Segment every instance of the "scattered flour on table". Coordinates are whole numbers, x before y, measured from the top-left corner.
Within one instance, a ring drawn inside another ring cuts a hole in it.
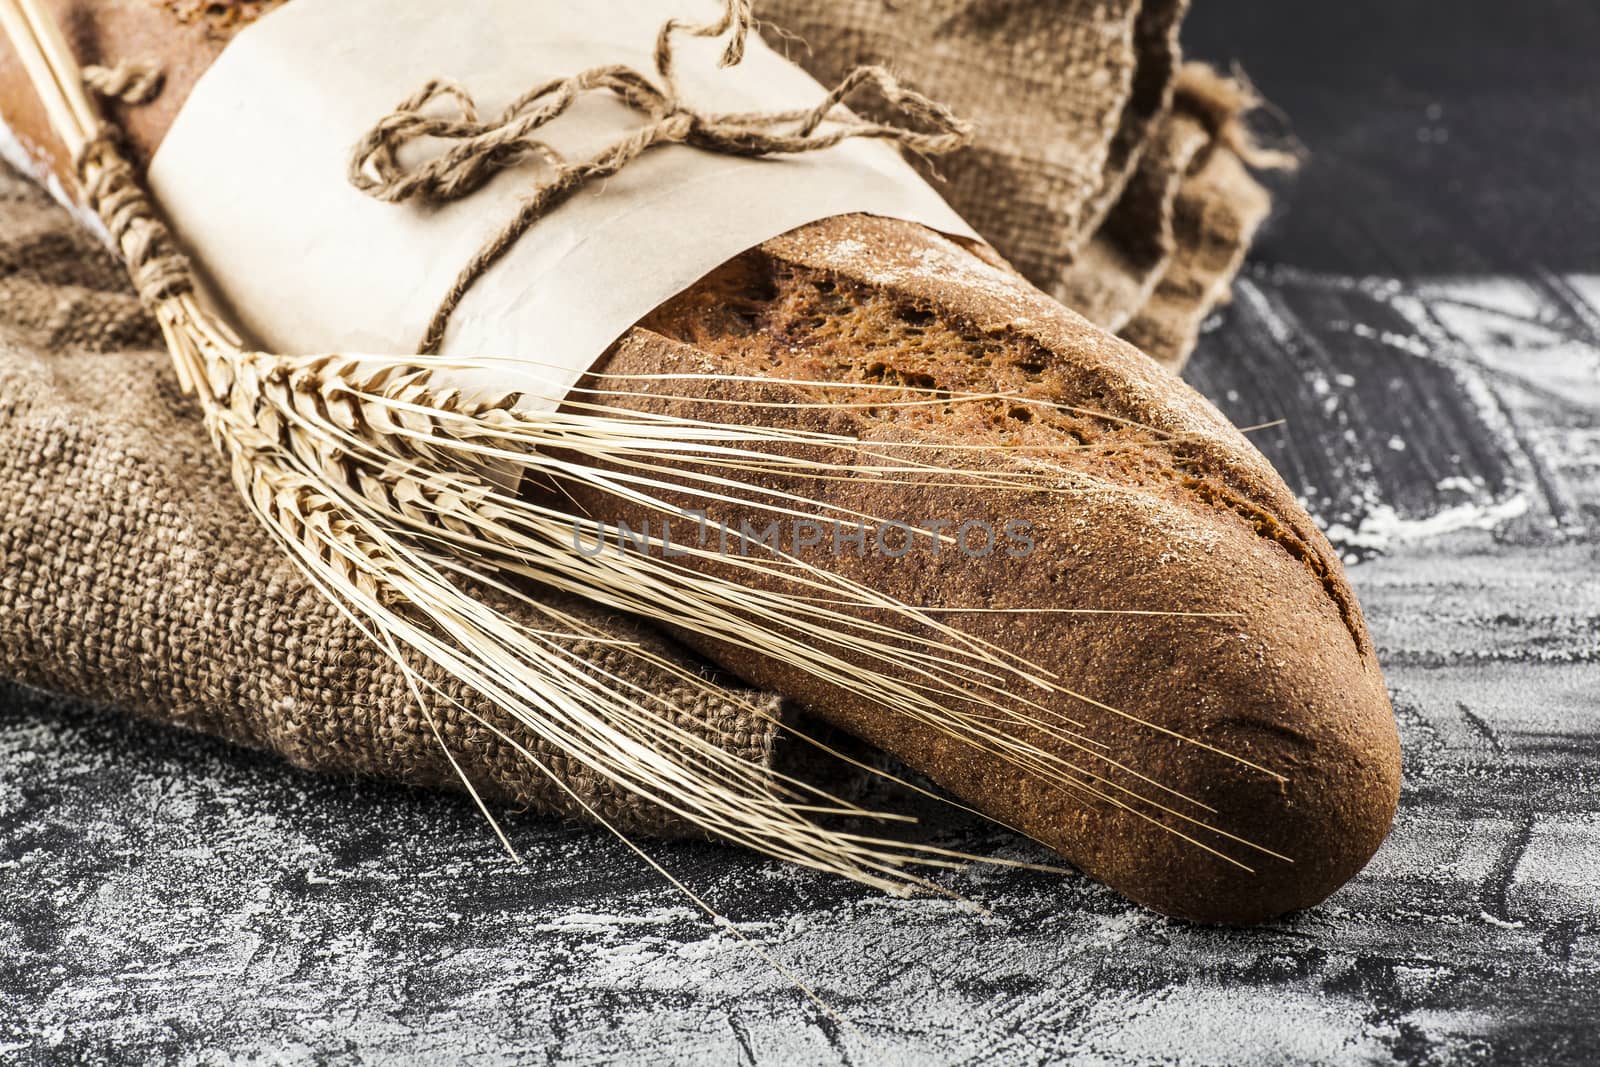
[[[1388,550],[1400,545],[1468,529],[1491,530],[1528,512],[1530,504],[1528,497],[1519,492],[1506,499],[1484,503],[1467,503],[1445,508],[1425,517],[1415,518],[1401,517],[1391,505],[1374,504],[1355,528],[1336,522],[1326,528],[1327,537],[1336,544],[1365,549]]]

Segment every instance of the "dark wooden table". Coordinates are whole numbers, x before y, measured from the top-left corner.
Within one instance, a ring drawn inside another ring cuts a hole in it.
[[[603,834],[524,819],[513,827],[529,865],[512,867],[465,800],[295,773],[275,761],[9,690],[0,701],[0,1058],[236,1059],[403,1060],[469,1056],[477,1062],[966,1063],[1595,1062],[1600,1059],[1600,72],[1600,14],[1592,5],[1200,0],[1187,31],[1192,53],[1245,64],[1313,152],[1189,373],[1238,422],[1288,421],[1257,439],[1347,551],[1385,662],[1406,749],[1406,787],[1395,832],[1368,870],[1324,906],[1261,929],[1229,932],[1174,923],[1128,905],[1086,881],[974,868],[951,882],[991,914],[936,900],[899,901],[712,846],[655,846],[654,854],[849,1018],[844,1028]],[[980,852],[1037,858],[1032,848],[974,823],[950,830],[951,841]]]

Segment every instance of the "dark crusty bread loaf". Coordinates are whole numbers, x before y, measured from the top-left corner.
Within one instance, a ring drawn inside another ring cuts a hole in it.
[[[1076,699],[1051,705],[1112,749],[1119,762],[1217,809],[1203,821],[1294,859],[1286,864],[1167,816],[1161,821],[1248,863],[1249,873],[1127,810],[1048,786],[962,744],[740,648],[701,645],[716,659],[754,681],[803,699],[821,715],[896,754],[984,811],[1027,832],[1132,898],[1173,914],[1228,923],[1258,920],[1318,902],[1363,866],[1387,832],[1400,786],[1397,732],[1365,623],[1337,556],[1265,460],[1211,405],[1134,350],[1036,292],[1017,276],[911,224],[852,215],[805,227],[744,256],[657,312],[596,368],[610,374],[719,371],[827,381],[900,382],[958,392],[1001,390],[1103,413],[1112,420],[1001,400],[940,410],[885,406],[863,414],[768,406],[796,426],[881,440],[1050,446],[1051,483],[1080,489],[1067,495],[907,489],[864,480],[821,484],[799,477],[788,487],[849,510],[899,518],[1030,522],[1039,542],[1028,558],[1016,561],[920,551],[894,560],[828,555],[829,565],[908,602],[940,606],[1016,606],[1239,613],[1223,620],[1163,616],[956,614],[962,629],[1023,653],[1082,694],[1275,770],[1286,783]],[[734,399],[816,400],[832,394],[780,385],[761,389],[707,380],[702,389]],[[1038,461],[1021,450],[973,461],[1002,468]],[[596,513],[643,521],[597,495],[580,499]],[[704,405],[651,399],[642,406],[691,416]],[[1140,782],[1077,757],[1078,763],[1136,789]],[[738,528],[740,513],[712,508],[712,517]],[[1030,739],[1074,759],[1045,732]]]
[[[1385,836],[1399,793],[1399,751],[1395,724],[1363,619],[1335,553],[1263,458],[1203,399],[1134,350],[1041,295],[985,249],[967,249],[914,225],[851,215],[804,227],[740,257],[662,308],[621,340],[595,367],[606,374],[725,373],[614,401],[637,409],[708,417],[705,399],[776,401],[776,407],[717,406],[714,417],[841,432],[863,440],[1025,447],[961,453],[963,466],[1040,470],[1038,493],[795,478],[769,483],[855,511],[890,519],[1028,521],[1037,541],[1027,560],[918,552],[900,558],[827,556],[843,574],[915,605],[1230,612],[1227,618],[978,612],[948,616],[960,628],[1027,656],[1084,697],[1050,696],[1048,712],[1076,720],[1126,771],[1073,754],[1051,729],[1021,730],[1032,743],[1082,764],[1121,805],[1048,783],[972,746],[838,690],[803,671],[732,645],[697,640],[705,653],[743,677],[801,700],[817,714],[890,751],[973,805],[1035,837],[1122,893],[1171,914],[1222,923],[1256,921],[1320,901],[1364,864]],[[177,72],[159,111],[140,115],[129,130],[137,152],[149,155],[195,74],[215,55],[228,32],[199,22],[163,37],[163,13],[141,0],[59,1],[86,59],[150,56]],[[1017,393],[1099,416],[1012,402],[823,411],[795,403],[834,395],[812,387],[736,380],[754,376]],[[63,170],[10,58],[0,60],[0,113],[39,160]],[[1202,802],[1210,812],[1168,796],[1166,812],[1116,789],[1154,795],[1134,771]],[[593,493],[577,501],[596,516],[640,523],[649,516]],[[1174,731],[1274,771],[1280,779],[1151,727]],[[725,505],[711,516],[732,526],[759,517]],[[1110,705],[1149,721],[1141,724],[1107,710]],[[1243,861],[1248,872],[1201,846]]]

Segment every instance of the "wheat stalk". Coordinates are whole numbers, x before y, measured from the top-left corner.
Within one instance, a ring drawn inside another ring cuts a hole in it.
[[[738,758],[675,724],[670,704],[574,657],[566,643],[598,634],[522,591],[527,580],[634,614],[749,647],[973,746],[1074,795],[1120,807],[1240,867],[1247,866],[1198,833],[1276,856],[1205,821],[1212,809],[1118,762],[1074,720],[1040,702],[1058,695],[1145,722],[1074,691],[1044,669],[938,620],[940,611],[917,609],[788,554],[716,558],[725,570],[760,570],[771,589],[712,572],[710,549],[682,546],[682,562],[647,551],[586,555],[572,550],[574,515],[518,492],[522,484],[582,484],[667,516],[685,515],[667,496],[735,503],[793,517],[867,519],[795,494],[754,488],[749,473],[804,470],[808,477],[860,477],[1039,491],[1045,483],[1027,472],[969,471],[922,459],[915,444],[872,446],[833,435],[645,415],[604,404],[605,386],[557,411],[530,410],[512,396],[477,402],[439,383],[442,371],[493,368],[497,360],[278,355],[251,350],[196,297],[161,225],[104,128],[69,50],[36,0],[0,0],[0,17],[88,189],[112,189],[97,203],[163,333],[182,384],[196,396],[207,427],[253,513],[315,586],[399,663],[441,742],[431,703],[449,698],[410,666],[411,656],[438,665],[504,713],[521,731],[704,831],[784,860],[901,893],[929,885],[910,868],[966,860],[955,852],[826,828],[815,816],[873,814]],[[490,586],[516,602],[538,626],[517,621],[471,594],[472,585]],[[814,458],[838,448],[854,449],[870,462],[837,463]],[[1021,738],[1019,730],[1048,734],[1064,751],[1055,753]],[[993,393],[939,398],[940,404],[995,400]]]

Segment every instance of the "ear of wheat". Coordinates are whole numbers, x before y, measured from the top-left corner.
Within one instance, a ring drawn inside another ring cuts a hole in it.
[[[518,749],[534,738],[708,833],[791,862],[901,893],[930,886],[914,869],[970,859],[946,850],[830,828],[816,816],[874,814],[738,758],[675,724],[668,702],[576,658],[569,640],[604,636],[525,592],[527,581],[759,651],[990,753],[1070,793],[1125,809],[1241,867],[1245,863],[1193,835],[1196,829],[1266,852],[1206,822],[1207,806],[1125,766],[1083,733],[1084,725],[1039,702],[1060,693],[1123,716],[1024,659],[939,621],[939,611],[915,608],[781,551],[719,559],[722,571],[753,567],[783,578],[764,589],[698,565],[712,550],[689,546],[676,561],[659,552],[574,552],[572,515],[517,490],[523,483],[580,483],[668,515],[686,514],[666,497],[734,502],[787,516],[852,519],[804,496],[754,488],[750,473],[799,469],[816,478],[847,476],[1040,490],[1037,477],[956,468],[926,459],[914,445],[877,445],[847,465],[815,458],[860,442],[825,434],[645,415],[604,404],[608,386],[575,394],[559,411],[530,410],[511,397],[472,401],[440,383],[441,370],[492,369],[498,361],[432,357],[287,356],[251,350],[197,298],[188,269],[83,87],[82,73],[38,0],[0,0],[0,17],[78,169],[87,198],[104,219],[161,329],[177,369],[252,512],[317,588],[396,661],[448,755],[432,706],[450,698],[413,666],[418,660],[438,665],[506,715],[498,724],[461,708]],[[522,609],[516,618],[474,596],[473,586],[492,588]],[[1054,738],[1058,752],[1021,739],[1020,728]],[[994,398],[939,394],[940,405]],[[837,403],[882,403],[870,394]],[[710,684],[684,671],[690,685]]]

